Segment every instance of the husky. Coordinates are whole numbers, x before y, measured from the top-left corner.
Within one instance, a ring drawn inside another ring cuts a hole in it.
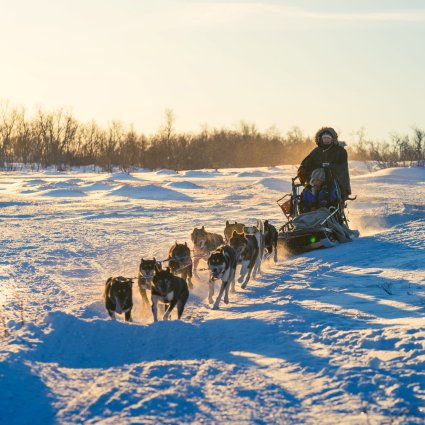
[[[235,230],[230,240],[230,246],[235,250],[236,254],[237,263],[241,263],[241,269],[240,276],[238,280],[239,283],[242,283],[241,287],[245,289],[251,276],[252,271],[254,267],[258,256],[259,248],[257,240],[255,236],[250,235],[238,234]]]
[[[198,264],[201,258],[206,257],[220,245],[225,244],[222,236],[218,234],[212,233],[206,231],[204,226],[200,229],[194,228],[191,235],[191,239],[194,245],[194,252],[193,271],[196,277]]]
[[[152,310],[154,321],[158,322],[158,302],[165,304],[166,310],[162,320],[168,320],[174,307],[177,305],[178,319],[180,319],[183,313],[185,305],[189,296],[189,291],[187,283],[183,278],[176,276],[171,273],[170,268],[163,270],[157,268],[154,275],[151,290]]]
[[[133,280],[120,276],[118,277],[111,277],[107,279],[105,286],[104,294],[105,306],[111,319],[115,320],[115,313],[119,314],[124,313],[125,317],[125,321],[132,322],[131,311],[133,306],[132,291]]]
[[[193,288],[192,281],[191,282],[192,274],[192,264],[191,253],[189,248],[186,242],[183,244],[178,244],[176,240],[174,245],[170,248],[168,257],[169,261],[169,266],[172,273],[176,274],[180,274],[182,278],[186,281],[191,289]]]
[[[160,263],[156,261],[155,257],[151,260],[146,260],[142,258],[139,266],[138,281],[139,292],[140,292],[144,305],[149,306],[149,301],[146,292],[147,290],[151,290],[151,286],[153,277],[155,273],[157,267],[161,268]]]
[[[267,253],[266,256],[269,257],[273,254],[274,256],[274,262],[276,263],[278,259],[277,256],[277,249],[278,233],[276,227],[272,225],[267,221],[269,220],[265,220],[264,223],[265,251],[266,249]]]
[[[233,223],[229,223],[229,221],[226,221],[225,229],[224,230],[224,234],[226,243],[229,243],[229,241],[232,236],[234,231],[235,231],[240,234],[243,234],[243,230],[244,224],[236,222],[236,221]]]
[[[257,275],[257,273],[261,273],[261,264],[264,254],[265,247],[264,238],[264,226],[262,220],[257,220],[256,226],[244,226],[244,235],[250,235],[255,236],[259,247],[258,254],[253,271],[253,277],[255,278]]]
[[[229,301],[228,293],[231,284],[234,292],[236,268],[237,263],[236,258],[236,254],[233,248],[228,245],[222,245],[210,254],[208,261],[208,267],[211,271],[209,281],[209,303],[213,304],[214,286],[214,279],[221,279],[222,282],[219,294],[214,304],[213,309],[215,310],[219,309],[219,304],[225,291],[224,301],[227,305]]]

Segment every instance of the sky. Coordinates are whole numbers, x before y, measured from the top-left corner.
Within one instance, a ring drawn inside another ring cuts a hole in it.
[[[116,119],[146,134],[156,132],[163,122],[165,110],[172,109],[176,118],[175,126],[178,131],[199,131],[204,126],[234,128],[242,120],[253,123],[262,131],[274,126],[284,133],[296,125],[311,136],[323,125],[334,126],[345,141],[354,142],[360,129],[364,128],[368,139],[387,140],[395,132],[406,135],[413,126],[425,127],[423,108],[425,96],[425,56],[422,49],[425,36],[425,2],[421,0],[284,0],[280,1],[126,0],[20,0],[10,1],[0,0],[0,100],[13,106],[23,106],[30,116],[39,107],[45,110],[67,109],[80,121],[94,120],[104,127]]]

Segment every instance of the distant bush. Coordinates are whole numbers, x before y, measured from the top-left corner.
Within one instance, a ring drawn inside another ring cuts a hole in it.
[[[393,134],[390,141],[378,143],[366,138],[363,131],[359,131],[359,138],[358,142],[349,147],[348,151],[350,159],[361,160],[367,160],[376,161],[380,167],[386,167],[412,165],[425,166],[425,131],[418,128],[414,127],[411,135],[405,135]]]

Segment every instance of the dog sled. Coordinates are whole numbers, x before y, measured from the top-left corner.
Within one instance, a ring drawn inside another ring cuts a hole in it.
[[[305,212],[302,205],[302,193],[304,189],[304,185],[300,182],[298,176],[292,179],[292,191],[276,201],[284,214],[287,221],[280,228],[278,234],[278,244],[282,246],[287,250],[293,252],[303,252],[320,248],[328,248],[333,247],[338,244],[350,241],[359,235],[358,231],[351,230],[348,225],[348,220],[345,213],[346,201],[342,199],[341,193],[337,181],[333,179],[329,171],[327,181],[331,181],[332,190],[334,190],[335,198],[329,205],[320,207],[311,211]],[[347,199],[353,201],[356,197]]]

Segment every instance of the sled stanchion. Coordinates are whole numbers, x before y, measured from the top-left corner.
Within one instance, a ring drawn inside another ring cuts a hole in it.
[[[321,222],[320,223],[321,226],[323,226],[328,220],[330,218],[339,211],[339,207],[337,207],[332,213]]]

